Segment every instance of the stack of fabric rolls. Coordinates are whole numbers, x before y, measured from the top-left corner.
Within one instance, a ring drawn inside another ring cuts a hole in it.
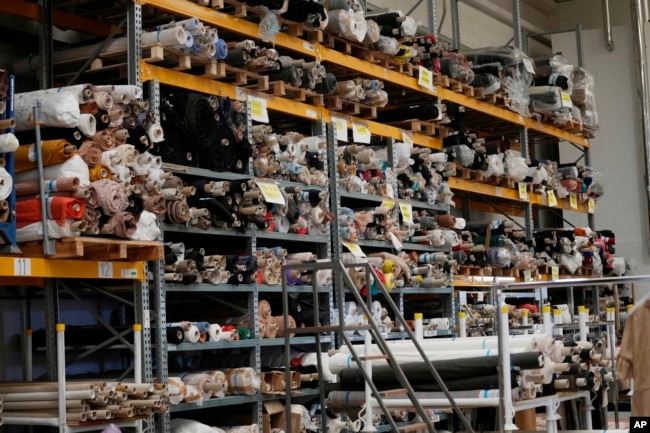
[[[103,235],[135,240],[154,240],[158,238],[157,218],[164,213],[165,204],[160,192],[163,183],[170,175],[162,170],[162,160],[148,152],[164,138],[162,129],[148,110],[148,104],[142,101],[142,91],[138,86],[118,85],[93,86],[85,84],[16,95],[16,135],[22,144],[16,151],[15,184],[18,200],[16,214],[19,241],[39,240],[43,238],[42,220],[39,196],[40,188],[35,154],[34,105],[38,102],[41,131],[45,189],[47,197],[49,235],[54,238],[84,235]]]

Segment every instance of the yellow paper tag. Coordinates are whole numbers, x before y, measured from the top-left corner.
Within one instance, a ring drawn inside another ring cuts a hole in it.
[[[522,200],[528,200],[528,196],[527,185],[525,182],[519,182],[518,184],[519,198]]]
[[[394,202],[388,201],[384,201],[381,203],[381,207],[387,208],[391,210],[394,208],[395,204]]]
[[[267,106],[266,100],[259,98],[254,97],[250,97],[251,111],[251,118],[255,121],[264,123],[268,123],[269,121]]]
[[[334,126],[335,136],[337,140],[348,142],[348,135],[347,122],[345,119],[331,116],[331,120]]]
[[[287,204],[286,203],[284,197],[279,189],[278,185],[274,183],[270,182],[256,182],[262,193],[266,202],[283,205]]]
[[[402,129],[401,133],[402,137],[402,141],[406,144],[410,146],[413,146],[414,144],[413,140],[412,135],[410,132],[404,131]]]
[[[548,202],[548,206],[552,207],[557,206],[558,203],[555,194],[556,193],[552,190],[548,190],[550,191],[547,191]]]
[[[554,280],[558,280],[559,278],[559,267],[557,266],[553,266],[551,269],[551,279]]]
[[[577,209],[578,207],[577,193],[570,193],[570,207],[573,209]]]
[[[572,103],[571,97],[569,93],[563,92],[561,94],[561,103],[562,107],[564,107],[571,108],[573,104]]]
[[[366,257],[365,253],[362,250],[359,245],[350,242],[344,241],[340,243],[342,243],[355,257],[362,258]]]
[[[400,210],[403,218],[403,222],[406,224],[413,224],[413,215],[412,208],[411,204],[407,203],[400,203]]]
[[[595,211],[596,204],[594,199],[590,198],[588,201],[588,212],[592,215]]]
[[[531,282],[532,280],[532,274],[531,270],[524,270],[524,281],[527,282]]]
[[[424,67],[420,66],[418,72],[419,70],[418,79],[418,85],[431,90],[433,87],[433,75],[431,71]]]
[[[370,144],[371,140],[371,134],[369,130],[366,125],[359,123],[354,123],[354,121],[352,125],[353,129],[353,142],[358,143]]]

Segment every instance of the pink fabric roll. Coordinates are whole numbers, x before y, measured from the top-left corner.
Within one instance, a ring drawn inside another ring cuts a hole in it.
[[[102,155],[103,151],[99,144],[92,140],[85,140],[79,148],[78,153],[86,163],[89,167],[93,167],[101,163]]]
[[[124,187],[120,184],[112,180],[104,179],[92,182],[91,187],[96,193],[98,206],[101,208],[104,215],[114,215],[125,210],[128,206],[127,193]]]
[[[166,207],[164,198],[160,195],[149,195],[144,202],[144,206],[145,210],[153,213],[160,217],[161,216],[165,215],[166,211]]]
[[[137,229],[137,222],[135,217],[133,214],[126,212],[118,212],[118,213],[110,217],[108,221],[101,227],[100,234],[111,234],[118,237],[128,239],[134,234]]]
[[[114,135],[113,135],[112,131],[108,130],[99,131],[94,135],[92,141],[98,144],[103,151],[109,150],[115,147],[116,144]]]

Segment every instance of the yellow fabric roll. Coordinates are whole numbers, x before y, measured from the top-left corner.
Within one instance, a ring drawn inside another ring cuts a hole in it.
[[[43,166],[50,166],[63,163],[75,154],[76,147],[65,140],[62,139],[58,140],[46,140],[42,142],[42,156]],[[35,160],[35,144],[20,145],[15,152],[15,173],[26,171],[37,167]]]
[[[100,164],[93,167],[89,167],[89,177],[91,182],[104,179],[110,179],[112,174],[110,168],[104,165]]]

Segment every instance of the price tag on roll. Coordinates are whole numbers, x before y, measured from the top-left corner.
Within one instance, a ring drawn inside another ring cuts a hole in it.
[[[286,204],[284,197],[279,189],[278,185],[272,182],[257,181],[256,183],[263,195],[266,202],[282,205]]]
[[[518,185],[519,198],[522,200],[527,200],[529,199],[528,194],[527,183],[523,182],[519,182]]]
[[[588,213],[593,214],[595,211],[596,204],[594,199],[592,198],[591,197],[588,201]]]
[[[547,193],[548,202],[548,206],[553,207],[557,206],[558,202],[557,203],[557,198],[554,191],[552,190],[548,190]]]
[[[264,99],[251,96],[250,95],[249,99],[251,106],[251,116],[252,120],[259,122],[265,123],[269,122],[267,103]]]
[[[570,193],[569,200],[571,209],[578,209],[578,203],[577,194],[575,193]]]
[[[554,281],[559,279],[559,267],[557,266],[553,266],[551,269],[552,274],[551,275],[551,279]]]
[[[392,210],[395,206],[395,202],[389,201],[382,201],[381,206],[381,207],[386,208],[390,210]]]

